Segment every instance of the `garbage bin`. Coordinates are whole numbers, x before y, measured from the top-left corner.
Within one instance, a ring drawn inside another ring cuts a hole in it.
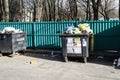
[[[12,53],[12,57],[17,51],[21,51],[25,52],[26,48],[26,33],[25,32],[22,32],[18,33],[0,33],[0,52],[3,53]]]
[[[62,38],[62,50],[63,56],[66,62],[68,61],[68,57],[70,56],[70,57],[74,56],[72,57],[82,57],[83,58],[85,63],[87,62],[87,58],[89,57],[88,46],[89,48],[89,35],[85,34],[63,34],[59,36]]]

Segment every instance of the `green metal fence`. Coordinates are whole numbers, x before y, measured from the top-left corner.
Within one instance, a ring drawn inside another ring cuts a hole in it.
[[[112,21],[102,21],[96,20],[98,21],[92,20],[94,21],[65,21],[49,22],[1,22],[0,25],[0,30],[1,30],[5,27],[13,27],[17,29],[21,29],[27,33],[27,47],[31,47],[48,48],[60,48],[61,46],[61,39],[59,38],[59,34],[62,34],[64,31],[65,27],[67,27],[69,25],[73,25],[75,26],[81,23],[88,23],[90,24],[90,28],[94,30],[93,31],[95,35],[95,39],[94,42],[95,40],[94,49],[97,50],[119,50],[120,48],[120,21],[110,20]],[[59,32],[61,33],[58,33]]]

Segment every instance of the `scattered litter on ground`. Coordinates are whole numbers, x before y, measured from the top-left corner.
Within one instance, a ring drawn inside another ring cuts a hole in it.
[[[32,61],[27,61],[26,64],[37,64],[37,61],[35,60],[30,60]]]

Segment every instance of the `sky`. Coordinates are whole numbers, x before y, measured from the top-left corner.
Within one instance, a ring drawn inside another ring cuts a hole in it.
[[[115,3],[118,4],[119,0],[115,0]]]
[[[117,2],[119,2],[119,0],[114,0]]]
[[[115,0],[115,3],[117,7],[116,6],[117,10],[119,5],[119,0]]]

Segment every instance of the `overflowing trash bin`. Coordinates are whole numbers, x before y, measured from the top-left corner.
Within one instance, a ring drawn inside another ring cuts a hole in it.
[[[60,36],[62,40],[62,50],[63,56],[66,62],[68,62],[68,57],[82,57],[85,63],[87,62],[87,58],[89,57],[89,39],[90,35],[94,32],[90,29],[89,24],[80,24],[76,27],[72,26],[69,26],[66,28],[64,33],[60,35]]]
[[[63,34],[59,36],[62,38],[62,48],[63,56],[66,62],[68,61],[68,57],[70,56],[75,57],[82,57],[83,58],[85,63],[87,62],[87,58],[89,57],[88,46],[89,48],[89,35],[81,34],[72,34],[74,35],[67,34]],[[76,39],[77,40],[78,38],[78,42],[76,45],[75,40]]]
[[[13,30],[13,28],[9,28],[11,27],[7,28],[6,28],[2,31],[0,31],[0,50],[1,54],[10,53],[11,56],[13,56],[17,53],[15,52],[22,51],[24,53],[26,49],[26,33],[22,31],[18,30]]]

